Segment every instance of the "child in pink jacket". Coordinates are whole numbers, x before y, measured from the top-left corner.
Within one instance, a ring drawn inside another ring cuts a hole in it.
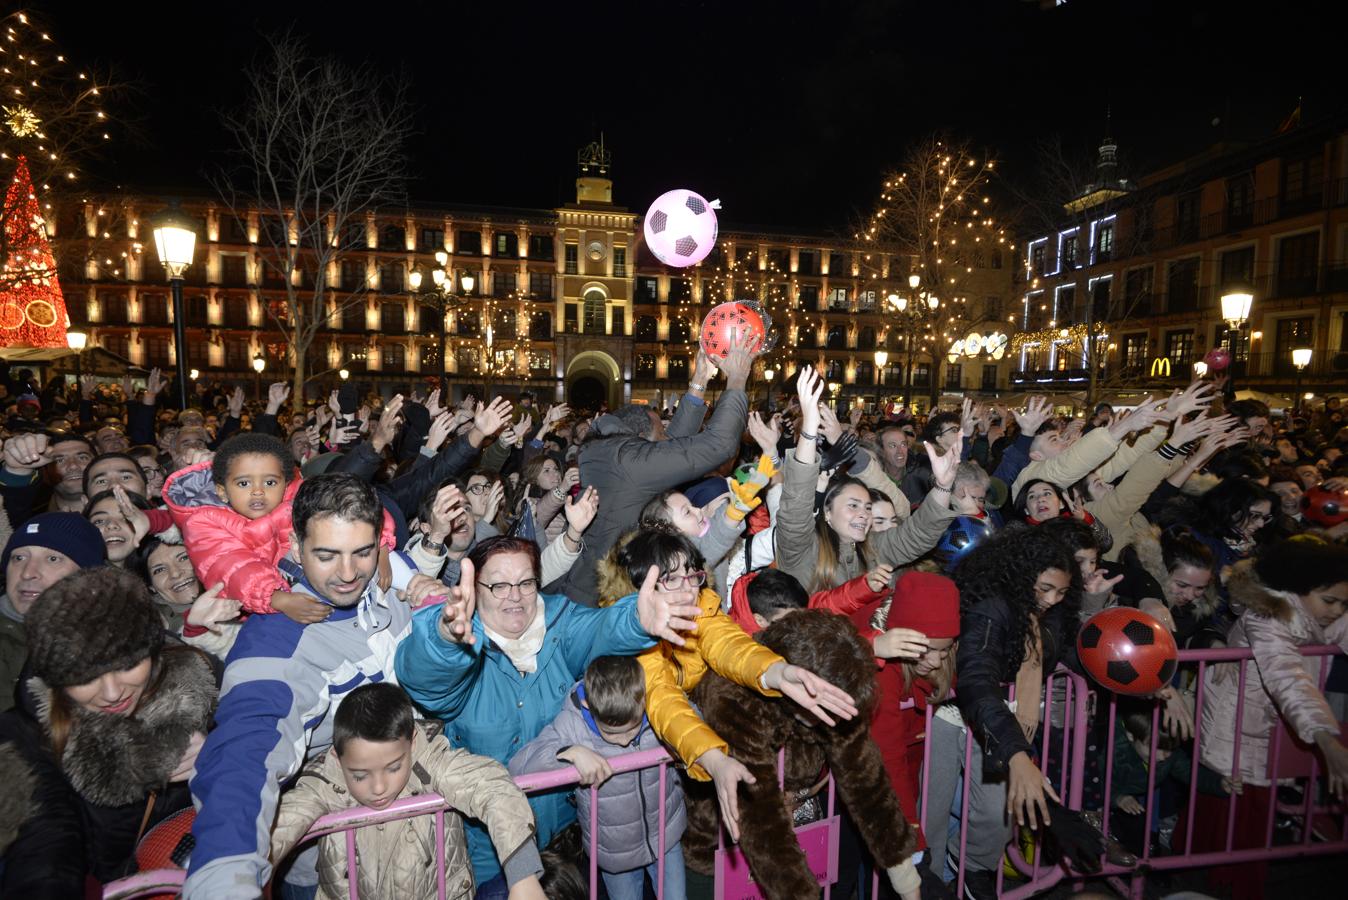
[[[291,503],[302,482],[287,446],[271,435],[244,433],[227,439],[213,458],[173,473],[165,482],[162,495],[180,531],[202,586],[224,583],[223,595],[240,601],[244,610],[253,613],[281,612],[301,624],[322,621],[332,608],[306,595],[291,592],[276,566],[290,551],[292,530]],[[379,577],[382,584],[387,578],[389,550],[396,546],[392,520],[386,511],[380,552]]]

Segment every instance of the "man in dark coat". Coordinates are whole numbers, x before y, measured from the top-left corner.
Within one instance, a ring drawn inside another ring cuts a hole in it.
[[[755,355],[738,342],[720,364],[728,382],[704,431],[698,433],[707,408],[702,395],[715,368],[700,350],[692,381],[666,431],[653,409],[634,403],[597,418],[592,430],[595,436],[580,448],[579,459],[582,486],[595,486],[600,496],[600,512],[586,533],[582,554],[568,573],[546,588],[549,593],[565,593],[573,602],[597,606],[597,567],[621,534],[636,526],[641,509],[657,494],[698,478],[735,456],[747,422],[748,401],[745,388]]]

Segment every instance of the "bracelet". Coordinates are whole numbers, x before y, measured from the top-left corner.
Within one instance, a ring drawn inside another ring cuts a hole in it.
[[[1157,452],[1168,461],[1173,459],[1180,454],[1181,450],[1172,446],[1169,442],[1165,442],[1160,445]]]
[[[569,540],[579,548],[583,549],[584,546],[582,538],[580,535],[573,537],[571,534],[571,527],[568,525],[563,534],[564,539]]]
[[[818,442],[819,438],[817,434],[811,434],[802,429],[799,434],[800,439]]]
[[[566,495],[560,488],[554,488],[551,493],[552,493],[556,500],[562,501],[565,499]]]
[[[689,391],[694,392],[703,393],[706,389],[706,385],[689,382]]]

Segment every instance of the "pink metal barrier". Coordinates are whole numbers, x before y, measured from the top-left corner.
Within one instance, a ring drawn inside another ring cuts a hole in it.
[[[1136,866],[1114,866],[1102,857],[1100,871],[1088,877],[1106,877],[1130,897],[1140,900],[1147,873],[1333,854],[1348,853],[1348,817],[1342,805],[1317,803],[1319,764],[1315,755],[1298,749],[1280,725],[1271,737],[1267,772],[1275,781],[1261,848],[1234,848],[1238,796],[1230,796],[1224,823],[1198,823],[1202,827],[1221,827],[1226,837],[1223,851],[1195,852],[1195,806],[1202,742],[1202,718],[1206,675],[1211,665],[1237,664],[1239,697],[1233,728],[1239,736],[1244,716],[1244,691],[1253,654],[1248,648],[1180,652],[1181,666],[1197,670],[1186,821],[1182,843],[1172,846],[1170,855],[1152,855],[1149,837],[1156,799],[1155,775],[1160,726],[1160,705],[1152,708],[1147,793],[1143,806],[1144,840]],[[1090,700],[1097,698],[1097,715],[1104,715],[1102,830],[1109,836],[1118,697],[1094,690],[1084,678],[1061,668],[1050,676],[1043,693],[1045,704],[1039,749],[1040,767],[1069,809],[1082,810],[1092,716]],[[357,899],[355,832],[360,827],[424,815],[435,815],[439,897],[445,897],[443,846],[444,814],[449,808],[437,794],[400,800],[381,812],[357,808],[320,818],[304,840],[345,831],[351,899]],[[1020,849],[1017,832],[1005,849],[1006,859],[1025,881],[1009,886],[1000,859],[996,867],[997,894],[1007,900],[1019,900],[1049,890],[1066,878],[1079,882],[1087,876],[1044,861],[1041,844],[1027,861]],[[967,871],[971,779],[982,775],[973,771],[974,745],[972,731],[963,732],[963,773],[960,786],[958,854],[955,877],[956,893],[963,897]],[[114,882],[105,887],[104,900],[125,900],[180,891],[185,875],[181,870],[155,870]],[[934,708],[927,707],[919,817],[929,842],[936,829],[947,830],[951,810],[930,808]],[[628,754],[610,759],[615,774],[660,766],[660,822],[665,822],[665,787],[671,759],[664,750]],[[577,784],[578,773],[569,767],[514,779],[528,794]],[[591,898],[598,896],[597,839],[597,788],[591,786],[589,876]],[[1273,846],[1276,814],[1300,816],[1301,838],[1293,844]],[[1303,801],[1295,806],[1276,803],[1276,779],[1303,779]],[[1302,647],[1301,655],[1321,659],[1318,684],[1323,689],[1332,656],[1341,652],[1337,647]],[[1330,822],[1337,816],[1338,837],[1313,842],[1316,821]],[[663,896],[665,839],[662,826],[658,846],[656,896]],[[1240,740],[1236,740],[1232,770],[1228,776],[1240,773]],[[872,898],[879,897],[879,873],[871,880]],[[933,860],[929,864],[939,875],[946,860]]]

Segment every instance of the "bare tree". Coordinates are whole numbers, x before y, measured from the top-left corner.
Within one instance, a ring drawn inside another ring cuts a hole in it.
[[[118,219],[124,204],[111,198],[91,195],[83,167],[103,153],[113,140],[114,127],[108,109],[132,89],[109,72],[75,62],[66,56],[46,25],[32,14],[17,10],[0,19],[0,132],[0,159],[6,184],[19,155],[26,158],[38,201],[45,217],[51,221],[57,208],[89,202],[106,213],[83,229],[69,234],[59,231],[51,246],[59,268],[82,275],[87,261],[95,260],[101,277],[118,278],[126,271],[122,254],[103,241],[103,233],[125,232],[125,222]],[[0,274],[0,292],[11,290],[18,280],[49,278],[58,273],[6,267]],[[0,260],[10,259],[11,218],[21,206],[0,210]]]
[[[264,56],[244,72],[249,95],[243,107],[225,115],[224,124],[235,140],[235,164],[215,179],[216,190],[241,226],[248,227],[250,215],[256,215],[260,261],[284,282],[285,304],[267,304],[267,313],[286,337],[293,373],[293,397],[302,398],[310,349],[319,331],[346,307],[367,302],[368,281],[338,294],[328,282],[340,259],[349,249],[365,248],[366,218],[382,207],[401,205],[405,199],[405,141],[412,129],[412,110],[405,81],[388,77],[367,64],[352,68],[335,59],[314,57],[303,41],[288,34],[269,38]]]
[[[886,175],[877,205],[855,231],[863,277],[872,281],[885,276],[898,280],[915,273],[920,279],[917,289],[899,293],[903,309],[888,310],[905,334],[906,398],[911,399],[911,365],[914,355],[930,355],[932,405],[939,395],[941,363],[952,340],[983,318],[977,300],[990,252],[1004,253],[1011,248],[1003,223],[993,215],[990,197],[996,162],[964,142],[934,134],[911,146],[896,169]]]

